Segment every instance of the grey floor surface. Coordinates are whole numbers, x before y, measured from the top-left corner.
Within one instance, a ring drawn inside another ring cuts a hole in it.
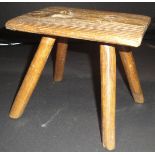
[[[23,45],[11,47],[1,47],[0,50],[0,151],[107,151],[102,148],[100,133],[100,94],[99,59],[98,44],[93,42],[80,41],[78,42],[70,43],[65,69],[64,80],[58,83],[53,83],[53,61],[54,57],[50,56],[44,70],[36,89],[31,98],[24,114],[19,120],[13,120],[8,117],[9,110],[24,74],[27,67],[35,51],[36,47],[29,45]],[[116,138],[117,146],[115,151],[155,151],[155,49],[150,47],[146,43],[139,48],[133,49],[141,82],[145,97],[145,105],[139,105],[135,104],[128,88],[125,77],[119,57],[117,59],[117,94],[116,117]]]

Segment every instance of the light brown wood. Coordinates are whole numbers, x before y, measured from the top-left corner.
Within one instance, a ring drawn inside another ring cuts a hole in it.
[[[10,112],[9,116],[12,118],[16,119],[20,117],[23,113],[26,106],[27,105],[30,98],[35,88],[40,76],[42,72],[49,55],[54,44],[55,40],[56,39],[52,38],[43,37],[41,40],[40,44],[34,57],[29,68],[27,73],[21,86],[16,97]]]
[[[51,7],[32,12],[15,18],[11,20],[6,23],[6,28],[8,29],[34,33],[48,35],[80,39],[95,41],[110,43],[137,47],[140,45],[145,32],[150,22],[150,17],[139,15],[123,13],[120,13],[105,11],[90,10],[82,9],[70,8],[62,7]]]
[[[63,78],[64,70],[65,60],[66,62],[67,49],[68,45],[67,40],[66,38],[59,38],[57,45],[57,51],[56,55],[55,70],[54,77],[54,81],[61,81]]]
[[[100,61],[101,79],[101,108],[102,126],[102,136],[103,146],[109,150],[111,150],[115,149],[115,111],[116,93],[116,62],[115,47],[108,45],[100,45]]]
[[[106,149],[111,150],[115,149],[115,119],[116,85],[116,59],[115,48],[112,44],[131,46],[136,47],[140,46],[144,35],[151,21],[150,17],[141,15],[103,11],[81,9],[62,7],[51,7],[31,12],[17,17],[10,20],[6,23],[6,28],[12,30],[46,35],[47,36],[52,36],[52,38],[48,37],[43,37],[22,84],[19,90],[10,112],[10,118],[19,118],[23,113],[34,90],[50,53],[55,41],[55,37],[71,38],[103,42],[105,43],[100,45],[100,60],[101,82],[101,101],[102,137],[103,145]],[[120,51],[121,58],[134,99],[138,103],[143,103],[144,99],[138,76],[134,59],[131,51],[124,46],[123,46]],[[58,41],[58,47],[57,51],[54,78],[55,81],[61,81],[63,77],[65,61],[67,52],[67,42],[65,38]]]
[[[142,90],[139,79],[138,74],[136,67],[135,61],[132,53],[131,49],[126,47],[121,47],[120,50],[120,55],[124,68],[129,84],[133,97],[136,103],[144,103],[144,98]]]

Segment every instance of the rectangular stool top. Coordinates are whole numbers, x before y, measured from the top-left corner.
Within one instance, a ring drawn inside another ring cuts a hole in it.
[[[114,44],[124,45],[136,47],[140,46],[142,40],[145,32],[150,24],[151,18],[147,16],[131,14],[123,13],[119,13],[107,11],[101,11],[81,9],[74,8],[60,7],[51,7],[31,12],[17,17],[10,20],[6,23],[6,28],[11,30],[27,32],[46,35],[54,36],[58,36],[70,38],[80,39],[94,41],[109,43]]]

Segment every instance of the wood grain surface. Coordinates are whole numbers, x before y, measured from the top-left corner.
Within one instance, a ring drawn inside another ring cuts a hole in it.
[[[136,47],[140,45],[145,32],[150,22],[150,17],[141,15],[130,14],[124,13],[120,13],[105,11],[90,10],[82,9],[71,8],[61,7],[51,7],[32,12],[17,17],[10,20],[6,23],[6,28],[11,30],[27,32],[47,35],[58,36],[94,41],[110,43],[115,44],[126,45]]]
[[[42,72],[48,58],[50,53],[51,53],[51,50],[53,47],[55,40],[54,38],[43,37],[41,40],[40,44],[32,61],[22,84],[19,90],[12,106],[9,116],[12,118],[16,119],[20,117],[23,113],[33,92],[41,75]]]
[[[105,149],[111,150],[115,149],[115,116],[116,98],[116,60],[115,47],[107,45],[101,44],[100,47],[100,62],[101,80],[101,117],[102,123],[101,121],[102,129],[102,137],[103,147],[107,148]]]
[[[67,40],[66,38],[59,38],[58,41],[57,46],[56,59],[55,64],[54,77],[54,81],[62,81],[64,73],[64,68],[66,60],[67,52],[68,45]]]
[[[136,65],[131,49],[126,47],[120,47],[120,52],[119,52],[124,68],[129,84],[131,91],[131,92],[136,103],[144,103],[144,98],[143,93],[140,82],[137,69],[136,66]]]

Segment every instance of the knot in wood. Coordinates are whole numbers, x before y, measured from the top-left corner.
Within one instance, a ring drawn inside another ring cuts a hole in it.
[[[70,10],[62,10],[64,11],[60,11],[60,13],[53,14],[52,17],[53,17],[56,18],[54,17],[59,18],[72,18],[74,15],[72,11]]]

